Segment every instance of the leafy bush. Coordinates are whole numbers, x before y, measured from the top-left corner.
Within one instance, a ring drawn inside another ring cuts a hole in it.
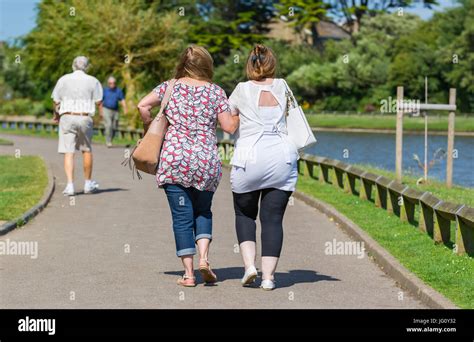
[[[248,54],[248,50],[244,49],[240,49],[238,50],[232,50],[229,56],[225,60],[224,64],[222,64],[215,69],[214,76],[214,82],[223,88],[228,96],[230,95],[238,83],[246,80],[245,72],[244,68],[245,68],[246,59]]]
[[[32,115],[37,116],[44,115],[45,111],[45,108],[42,102],[38,101],[33,101],[27,98],[19,98],[0,103],[0,115]]]
[[[277,57],[278,63],[277,77],[287,78],[291,73],[302,65],[306,65],[312,63],[321,62],[322,56],[315,49],[309,46],[292,44],[279,40],[272,40],[265,41],[266,45],[272,48]]]
[[[36,117],[45,115],[45,108],[42,102],[34,102],[31,107],[30,114],[36,116]]]
[[[374,17],[365,17],[360,31],[354,35],[354,42],[343,40],[326,44],[323,56],[308,64],[302,64],[289,75],[288,81],[294,87],[297,94],[320,110],[356,110],[363,111],[367,108],[371,109],[378,108],[381,100],[392,94],[394,89],[388,85],[390,65],[396,51],[395,44],[400,38],[411,34],[420,23],[420,19],[411,15],[399,17],[395,14],[380,14]]]

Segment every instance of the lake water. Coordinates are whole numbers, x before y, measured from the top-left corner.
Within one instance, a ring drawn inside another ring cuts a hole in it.
[[[316,132],[318,143],[304,151],[308,153],[340,160],[349,163],[359,163],[368,164],[391,171],[395,171],[395,134],[324,132]],[[455,137],[454,147],[457,151],[457,157],[453,161],[453,183],[469,187],[474,187],[474,137]],[[417,154],[423,164],[424,156],[424,135],[404,134],[403,139],[403,169],[421,177],[423,173],[413,158],[413,154]],[[432,159],[435,151],[439,148],[447,150],[447,136],[431,135],[428,140],[428,162]],[[429,170],[428,176],[444,181],[446,174],[446,159],[444,158]]]
[[[391,171],[395,171],[395,134],[330,132],[316,132],[318,143],[304,152],[336,159],[349,163],[368,164]],[[474,187],[474,137],[456,137],[454,147],[457,151],[457,157],[453,162],[453,183],[461,186]],[[424,174],[413,158],[413,154],[417,154],[423,164],[424,156],[424,135],[404,134],[403,141],[403,170],[420,177]],[[447,150],[447,136],[431,135],[428,140],[428,162],[432,159],[435,151],[439,148]],[[444,158],[433,166],[427,176],[445,182],[446,168],[446,159]],[[217,136],[222,137],[221,131]]]

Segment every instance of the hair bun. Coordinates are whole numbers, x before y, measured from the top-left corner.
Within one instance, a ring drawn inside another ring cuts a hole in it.
[[[276,66],[276,57],[271,49],[262,44],[255,44],[250,52],[247,62],[246,71],[248,79],[253,80],[261,80],[267,78],[273,78],[275,74]]]
[[[267,49],[264,45],[260,44],[256,44],[254,47],[254,50],[255,54],[262,54],[266,53]]]

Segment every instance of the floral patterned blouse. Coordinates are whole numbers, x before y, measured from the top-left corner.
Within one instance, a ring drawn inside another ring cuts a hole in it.
[[[166,184],[177,184],[187,187],[193,187],[199,190],[216,191],[218,185],[222,175],[220,158],[218,154],[216,133],[217,115],[230,110],[228,99],[223,89],[212,83],[202,86],[192,86],[181,83],[175,83],[170,100],[164,112],[170,124],[163,143],[157,175],[157,182],[160,187]],[[157,86],[154,90],[162,101],[169,80]]]

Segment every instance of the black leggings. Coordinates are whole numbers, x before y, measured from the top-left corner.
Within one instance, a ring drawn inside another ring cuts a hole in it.
[[[281,252],[283,240],[283,228],[282,224],[283,218],[288,201],[292,193],[291,191],[285,191],[272,188],[243,193],[233,193],[234,205],[236,220],[236,231],[239,244],[245,241],[251,241],[256,242],[256,225],[255,221],[258,213],[258,204],[260,197],[260,220],[262,229],[261,233],[262,247],[262,256],[266,256],[279,257]]]

